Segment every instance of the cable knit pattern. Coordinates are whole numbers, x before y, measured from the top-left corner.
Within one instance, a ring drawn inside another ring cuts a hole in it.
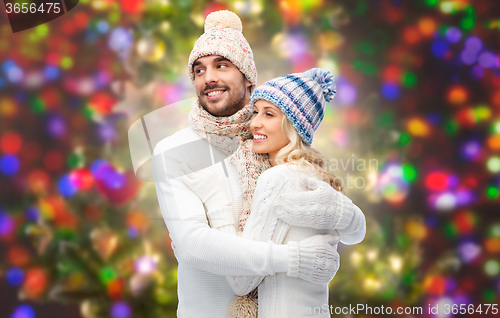
[[[277,198],[275,205],[275,211],[278,217],[291,225],[309,227],[319,229],[329,229],[331,228],[342,229],[346,227],[351,219],[354,212],[352,201],[347,197],[324,182],[307,176],[308,175],[302,174],[297,183],[292,184],[292,190],[286,193]]]
[[[364,214],[346,197],[330,191],[331,187],[323,181],[313,182],[314,177],[305,177],[298,167],[293,165],[279,165],[267,170],[259,177],[250,216],[241,237],[259,241],[271,241],[278,244],[288,244],[289,252],[289,273],[278,273],[273,276],[227,276],[228,282],[236,295],[244,295],[258,287],[259,300],[258,318],[290,317],[307,317],[304,311],[306,307],[320,307],[328,303],[328,282],[338,270],[339,255],[317,234],[331,234],[342,241],[344,232],[349,243],[359,242],[364,238],[366,227]],[[351,213],[339,212],[339,216],[330,218],[329,224],[340,224],[339,220],[349,225],[339,230],[332,228],[322,230],[305,227],[292,226],[277,217],[274,209],[279,197],[284,210],[288,210],[294,216],[296,207],[302,214],[309,199],[317,203],[317,207],[326,214],[328,211],[336,215],[335,211],[351,211]],[[301,181],[302,193],[307,194],[306,187],[309,195],[293,196]],[[315,257],[321,253],[327,256],[319,258]],[[317,317],[330,317],[327,313]],[[322,197],[328,197],[331,201],[323,200]],[[329,206],[329,210],[321,205]],[[339,199],[343,202],[334,201]]]
[[[234,297],[234,293],[226,281],[225,275],[252,275],[265,276],[274,274],[273,262],[270,258],[275,249],[286,250],[286,246],[273,246],[273,242],[263,242],[246,240],[236,236],[235,226],[242,209],[242,196],[236,167],[225,160],[225,164],[229,178],[225,179],[231,197],[232,213],[231,224],[223,227],[233,231],[232,235],[209,227],[205,209],[198,196],[179,179],[171,176],[182,176],[179,170],[180,162],[195,162],[205,155],[200,149],[192,149],[193,142],[202,140],[202,137],[191,128],[187,128],[159,142],[155,148],[152,160],[153,172],[159,205],[170,236],[175,247],[175,255],[178,261],[178,294],[179,300],[177,317],[184,318],[194,317],[202,318],[225,317],[230,303]],[[220,161],[214,167],[220,175],[226,174]],[[171,149],[181,149],[186,144],[185,152]]]

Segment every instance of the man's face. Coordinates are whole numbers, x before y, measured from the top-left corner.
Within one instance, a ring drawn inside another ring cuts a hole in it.
[[[223,57],[215,55],[200,57],[193,64],[194,80],[194,84],[200,104],[207,112],[214,116],[231,116],[249,103],[250,88],[251,83],[232,62]]]

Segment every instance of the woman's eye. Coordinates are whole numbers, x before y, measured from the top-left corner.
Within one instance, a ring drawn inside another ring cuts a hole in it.
[[[254,110],[253,113],[254,114],[258,114],[258,112]]]
[[[266,113],[266,115],[272,117],[274,115],[271,113]]]

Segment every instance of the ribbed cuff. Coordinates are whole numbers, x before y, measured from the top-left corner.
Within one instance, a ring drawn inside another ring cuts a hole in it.
[[[289,263],[289,249],[288,245],[283,245],[275,244],[273,247],[272,259],[272,263],[273,269],[276,272],[286,272],[288,271]]]
[[[219,228],[228,225],[235,225],[234,217],[232,211],[232,207],[230,206],[225,206],[211,210],[207,212],[207,216],[211,227],[214,228]]]
[[[288,267],[287,276],[294,277],[298,277],[299,275],[299,251],[298,242],[296,241],[291,241],[287,243],[288,247],[288,253],[289,263]]]
[[[350,223],[354,215],[354,205],[350,199],[346,196],[341,193],[338,193],[342,196],[338,199],[340,199],[340,209],[341,213],[339,219],[334,227],[336,229],[337,229],[341,230],[346,228]]]

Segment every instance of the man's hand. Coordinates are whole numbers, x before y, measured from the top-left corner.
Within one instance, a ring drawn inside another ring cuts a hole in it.
[[[288,242],[289,248],[290,266],[287,275],[291,277],[298,277],[312,283],[321,284],[326,284],[334,277],[338,270],[340,265],[340,257],[336,249],[336,244],[340,241],[340,236],[336,235],[317,235],[302,240],[299,242]]]
[[[200,199],[205,205],[208,211],[210,211],[225,206],[230,206],[231,202],[229,197],[224,178],[216,171],[212,165],[204,169],[193,172],[186,163],[180,163],[180,169],[184,174],[181,179],[193,192],[197,194]]]

